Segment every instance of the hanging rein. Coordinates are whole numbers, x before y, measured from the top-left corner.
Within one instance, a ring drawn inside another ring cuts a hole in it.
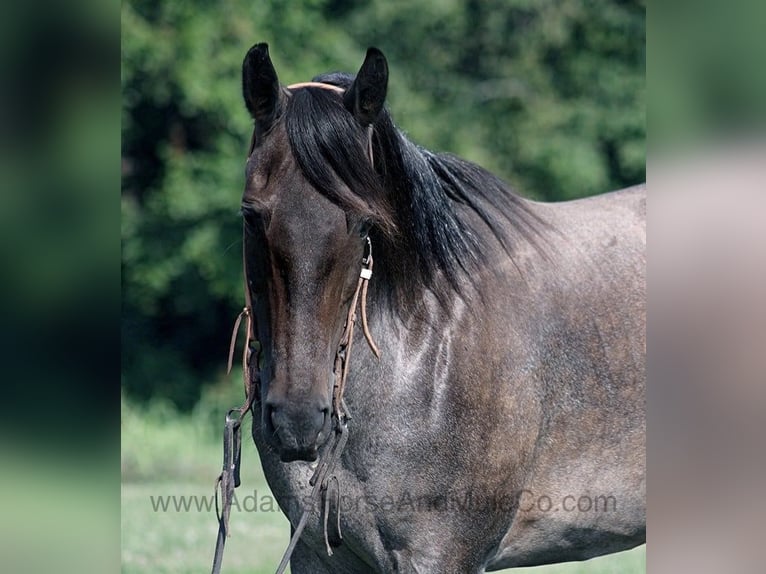
[[[285,570],[316,503],[322,500],[324,537],[328,555],[333,556],[328,533],[330,502],[330,486],[334,485],[333,493],[335,500],[335,528],[338,542],[343,541],[340,526],[340,484],[334,471],[348,438],[348,421],[352,418],[343,397],[348,374],[358,306],[360,310],[363,333],[372,353],[379,358],[380,352],[369,331],[366,308],[368,285],[372,275],[373,260],[371,239],[367,236],[360,273],[334,360],[334,377],[331,420],[333,432],[320,457],[314,473],[309,482],[313,489],[276,572],[282,574]],[[211,574],[220,574],[226,538],[230,535],[229,521],[235,488],[240,485],[241,430],[244,417],[251,411],[254,400],[259,392],[260,378],[259,366],[261,346],[253,331],[253,308],[247,280],[246,258],[243,244],[243,270],[245,282],[245,306],[235,321],[230,344],[227,373],[231,372],[237,336],[243,319],[246,323],[246,337],[242,358],[242,365],[245,400],[242,406],[228,410],[225,420],[223,443],[223,467],[215,486],[216,512],[219,526]],[[327,89],[342,93],[344,89],[333,85],[313,82],[288,85],[288,90],[310,87]],[[368,155],[372,163],[372,127],[368,126]]]

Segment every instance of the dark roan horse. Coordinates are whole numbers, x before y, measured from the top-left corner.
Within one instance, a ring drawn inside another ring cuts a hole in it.
[[[295,86],[280,86],[265,43],[250,49],[243,64],[244,101],[255,122],[243,200],[245,275],[257,348],[248,373],[255,386],[253,435],[268,483],[295,530],[305,510],[305,528],[291,557],[292,573],[410,572],[465,573],[584,559],[637,546],[645,541],[645,188],[641,186],[581,200],[548,204],[523,199],[488,171],[451,155],[431,152],[412,143],[395,127],[385,106],[389,68],[383,53],[371,47],[356,77],[335,72]],[[310,478],[342,428],[347,439],[321,500],[311,498]],[[341,340],[361,299],[361,322],[381,351],[378,359],[360,327],[346,346]],[[348,377],[339,395],[339,371],[346,360]],[[374,273],[367,283],[369,262],[370,248],[374,254]]]

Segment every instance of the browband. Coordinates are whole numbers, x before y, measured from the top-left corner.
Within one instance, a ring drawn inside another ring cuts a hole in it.
[[[287,86],[286,89],[291,90],[310,87],[333,90],[339,93],[344,93],[345,89],[335,85],[317,82],[301,82],[303,83],[298,83]]]

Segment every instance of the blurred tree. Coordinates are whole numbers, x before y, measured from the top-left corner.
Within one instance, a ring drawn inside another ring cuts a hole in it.
[[[401,0],[375,0],[364,4],[342,0],[302,0],[297,2],[228,0],[178,0],[171,2],[128,0],[122,6],[123,174],[122,229],[123,267],[123,386],[132,397],[166,396],[185,409],[196,402],[203,382],[210,381],[223,364],[231,323],[241,303],[239,203],[250,121],[241,102],[239,69],[246,50],[257,41],[268,41],[283,84],[307,79],[320,72],[337,69],[356,71],[369,44],[379,46],[389,58],[391,70],[389,105],[396,121],[415,141],[432,149],[451,151],[483,165],[516,185],[525,195],[550,200],[574,198],[639,182],[645,178],[644,61],[645,10],[644,1],[592,0],[442,0],[420,4]]]
[[[645,180],[645,6],[643,1],[592,0],[465,0],[461,2],[412,3],[404,0],[382,2],[371,2],[349,15],[356,42],[376,44],[396,62],[390,104],[399,122],[420,142],[463,155],[507,179],[527,195],[553,200],[581,197]]]

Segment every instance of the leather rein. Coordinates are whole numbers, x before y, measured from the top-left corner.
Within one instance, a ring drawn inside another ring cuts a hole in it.
[[[323,528],[326,548],[329,556],[333,555],[328,532],[331,486],[335,502],[334,546],[343,542],[340,526],[340,483],[334,471],[348,439],[348,422],[351,416],[343,397],[348,374],[358,307],[360,311],[363,334],[373,354],[379,359],[380,352],[371,335],[367,320],[366,306],[369,281],[372,275],[373,260],[371,239],[367,236],[364,256],[357,283],[334,360],[334,378],[331,415],[332,435],[325,445],[309,483],[313,488],[299,521],[293,530],[290,542],[275,573],[283,574],[317,501],[322,501]],[[230,535],[229,522],[235,487],[240,486],[241,430],[243,420],[252,407],[260,388],[260,360],[261,346],[253,331],[253,309],[248,282],[245,248],[243,240],[243,262],[245,306],[236,319],[231,337],[227,368],[227,374],[231,372],[237,337],[243,318],[246,323],[246,337],[242,358],[242,365],[245,400],[242,406],[230,409],[225,416],[223,443],[223,468],[215,483],[216,513],[219,525],[211,574],[220,574],[225,542]],[[288,86],[287,90],[311,87],[331,90],[342,93],[344,89],[334,85],[315,82],[306,82]],[[368,154],[374,166],[372,151],[372,126],[368,127]],[[219,491],[221,500],[219,507]]]

